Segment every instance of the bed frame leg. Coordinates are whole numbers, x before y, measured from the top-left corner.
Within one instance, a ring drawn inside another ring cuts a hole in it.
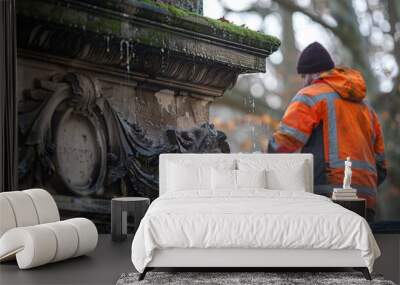
[[[353,269],[356,269],[354,270],[360,271],[362,272],[366,280],[372,280],[371,276],[367,267],[358,267]]]
[[[138,281],[142,281],[145,277],[146,273],[148,272],[148,268],[145,268],[143,272],[139,274]]]

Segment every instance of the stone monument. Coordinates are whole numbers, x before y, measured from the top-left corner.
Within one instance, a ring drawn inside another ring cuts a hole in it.
[[[202,0],[179,1],[87,0],[78,1],[70,0],[17,0],[18,83],[19,117],[19,176],[20,188],[43,187],[53,194],[63,215],[86,215],[98,223],[109,224],[110,198],[117,196],[141,196],[153,199],[158,196],[158,154],[166,152],[229,152],[226,136],[209,123],[209,105],[235,84],[239,74],[265,71],[265,59],[279,47],[280,42],[275,38],[221,21],[202,17]]]

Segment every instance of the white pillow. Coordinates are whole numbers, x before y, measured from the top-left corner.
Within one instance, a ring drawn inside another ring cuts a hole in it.
[[[304,160],[288,159],[270,161],[266,160],[256,159],[240,159],[237,161],[239,170],[253,170],[266,169],[267,177],[267,189],[279,190],[300,191],[306,191],[308,182],[306,176],[307,171],[306,166]]]
[[[290,177],[284,172],[280,170],[276,169],[272,169],[267,172],[268,189],[276,190],[280,190],[299,191],[306,192],[306,182],[304,174],[303,169],[299,167],[300,168],[295,168],[291,170]]]
[[[267,188],[267,172],[265,169],[259,170],[242,170],[238,169],[240,170],[236,170],[236,174],[237,188]]]
[[[214,190],[218,190],[222,189],[232,191],[232,190],[236,190],[236,170],[228,169],[217,169],[213,167],[211,172],[212,174],[212,189]]]
[[[218,169],[212,168],[212,186],[213,190],[231,190],[229,191],[237,190],[243,188],[267,188],[266,174],[266,170],[238,170],[222,169]]]
[[[187,166],[182,164],[170,163],[168,165],[168,170],[167,187],[168,191],[181,191],[197,189],[210,190],[211,188],[211,167],[207,166]]]

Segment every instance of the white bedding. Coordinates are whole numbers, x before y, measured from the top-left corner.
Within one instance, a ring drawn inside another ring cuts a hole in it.
[[[132,244],[132,261],[136,269],[141,273],[152,258],[155,249],[175,248],[225,248],[324,249],[359,249],[367,267],[372,272],[374,260],[380,255],[380,251],[366,221],[358,215],[334,203],[325,197],[305,192],[258,189],[247,189],[238,191],[220,191],[212,193],[197,191],[173,192],[163,195],[154,201],[141,222]]]

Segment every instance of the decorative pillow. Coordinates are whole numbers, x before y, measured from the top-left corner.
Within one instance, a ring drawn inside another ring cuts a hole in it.
[[[302,167],[291,169],[290,177],[284,172],[277,169],[272,169],[267,172],[267,179],[268,183],[267,188],[274,190],[280,190],[299,191],[306,192],[306,185],[307,185]]]
[[[222,190],[220,189],[226,190],[233,191],[231,190],[236,190],[236,170],[228,169],[217,169],[213,167],[211,172],[212,174],[212,189],[215,190]]]
[[[267,188],[267,172],[265,169],[261,170],[242,170],[238,169],[240,170],[236,170],[236,174],[237,188]]]
[[[207,166],[193,166],[187,167],[186,165],[173,163],[169,163],[168,168],[168,174],[167,187],[168,191],[181,191],[197,189],[211,189],[211,167]]]
[[[306,191],[308,182],[306,178],[306,173],[307,169],[304,160],[289,159],[271,161],[258,159],[238,159],[238,166],[239,170],[253,170],[266,169],[267,177],[267,189],[279,190],[300,191]]]

